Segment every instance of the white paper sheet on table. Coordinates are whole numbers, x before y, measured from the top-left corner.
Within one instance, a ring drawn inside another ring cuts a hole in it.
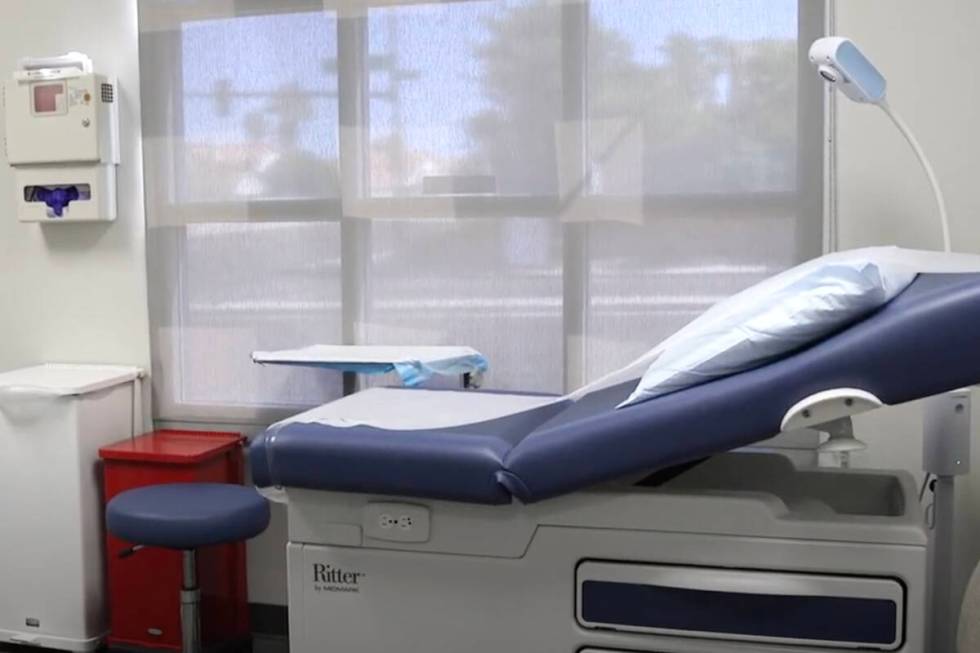
[[[295,423],[316,423],[334,427],[368,426],[389,430],[423,430],[452,428],[501,418],[566,400],[562,396],[492,392],[474,392],[394,388],[372,388],[336,400],[278,422],[273,428]]]
[[[400,431],[446,429],[505,417],[565,401],[565,397],[557,396],[434,390],[395,388],[372,388],[341,398],[273,424],[266,433],[275,438],[278,430],[290,424],[317,424],[338,428],[361,426]],[[276,503],[289,502],[284,488],[257,488],[262,495]]]

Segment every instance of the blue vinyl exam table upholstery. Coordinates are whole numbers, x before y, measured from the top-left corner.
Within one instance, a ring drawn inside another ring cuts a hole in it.
[[[798,400],[834,388],[856,388],[873,394],[885,404],[897,404],[980,382],[980,274],[965,274],[922,274],[898,297],[876,313],[810,347],[761,367],[621,409],[614,408],[632,391],[635,381],[603,389],[575,401],[563,400],[497,419],[440,430],[390,430],[367,426],[333,427],[315,423],[289,423],[271,428],[251,445],[251,467],[257,485],[431,498],[483,504],[532,503],[629,475],[680,465],[772,437],[781,430],[781,419]]]

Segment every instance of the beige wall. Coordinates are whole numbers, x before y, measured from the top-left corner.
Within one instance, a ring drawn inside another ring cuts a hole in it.
[[[980,60],[980,2],[969,0],[837,0],[836,33],[852,38],[887,76],[889,104],[907,120],[929,156],[945,193],[950,217],[954,251],[980,253],[980,79],[975,67]],[[925,176],[903,138],[879,109],[838,100],[838,214],[841,248],[878,244],[895,244],[907,247],[937,248],[942,245],[935,204]],[[921,406],[913,404],[874,413],[855,421],[861,437],[872,445],[862,461],[875,466],[921,469]],[[957,574],[962,587],[980,552],[980,395],[974,392],[974,473],[962,480],[958,494]]]
[[[13,173],[4,161],[0,166],[0,370],[47,361],[123,363],[149,367],[150,359],[146,285],[136,1],[132,0],[4,0],[0,9],[0,76],[7,78],[21,56],[43,56],[77,50],[90,55],[100,73],[118,76],[120,89],[121,164],[118,169],[118,220],[113,223],[44,225],[18,223],[15,214]]]

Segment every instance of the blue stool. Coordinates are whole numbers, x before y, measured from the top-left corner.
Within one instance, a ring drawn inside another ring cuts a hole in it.
[[[238,542],[258,535],[268,527],[270,516],[269,503],[251,487],[212,483],[178,483],[142,487],[122,492],[109,502],[106,511],[107,528],[112,534],[135,545],[125,556],[145,546],[150,546],[181,550],[183,554],[183,580],[181,596],[181,615],[182,647],[184,653],[200,653],[199,601],[201,592],[197,584],[196,549],[206,546]]]

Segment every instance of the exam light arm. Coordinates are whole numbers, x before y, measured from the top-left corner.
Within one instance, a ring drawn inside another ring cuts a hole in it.
[[[823,79],[855,102],[876,105],[889,117],[910,145],[926,174],[933,192],[938,209],[942,232],[944,252],[951,252],[951,238],[945,200],[934,171],[920,144],[905,122],[889,105],[886,98],[887,81],[884,77],[850,40],[842,37],[825,37],[814,41],[809,52],[809,58]]]
[[[941,224],[944,252],[951,252],[951,238],[948,218],[944,196],[934,171],[920,144],[905,121],[893,110],[885,100],[877,104],[892,121],[905,138],[913,150],[926,174],[932,189],[938,209]]]

